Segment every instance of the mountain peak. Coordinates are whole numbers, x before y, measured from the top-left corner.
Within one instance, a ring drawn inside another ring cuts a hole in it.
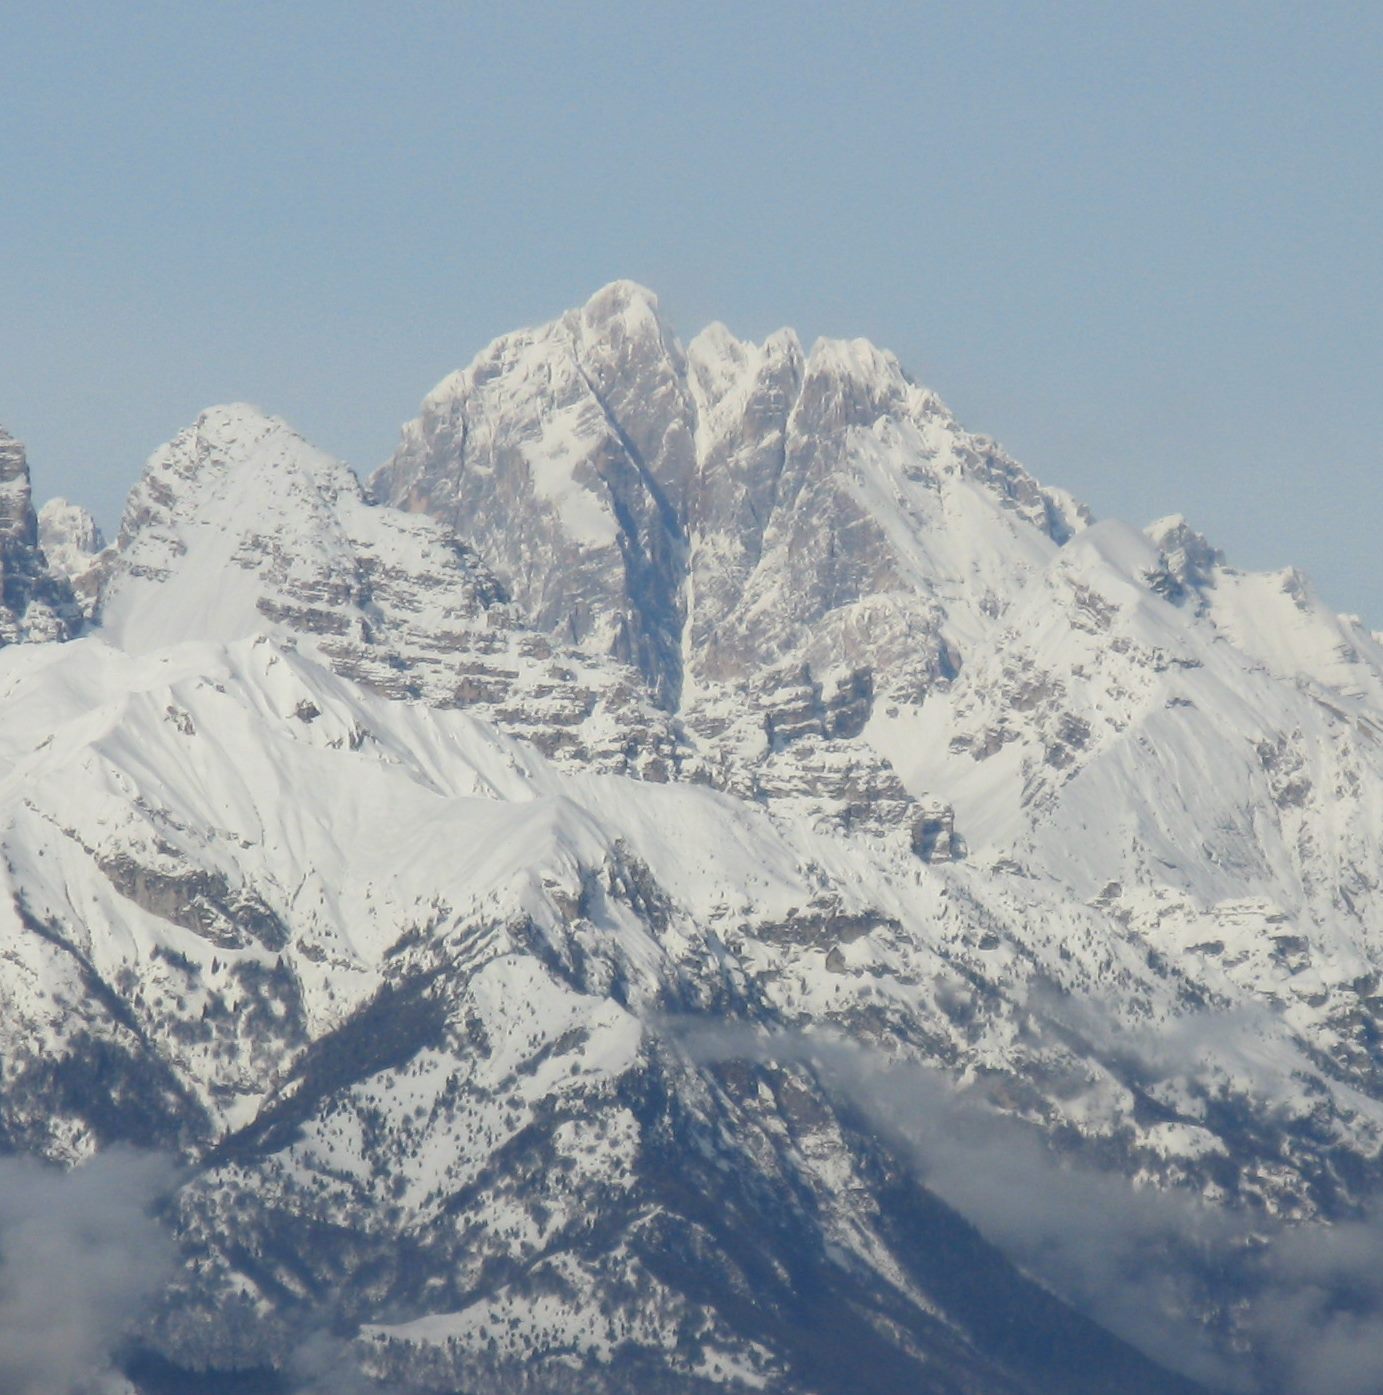
[[[105,567],[102,626],[123,648],[139,653],[191,639],[236,640],[279,626],[331,653],[334,663],[356,663],[381,636],[389,636],[400,669],[419,617],[453,639],[500,595],[492,580],[448,530],[432,520],[374,506],[352,470],[309,443],[285,421],[244,403],[211,408],[152,456],[126,507],[120,537]]]
[[[26,452],[23,444],[0,425],[0,489],[22,480],[27,489],[28,471]]]
[[[359,489],[358,483],[346,468],[314,447],[284,420],[248,403],[234,402],[207,408],[192,423],[149,457],[141,477],[128,498],[121,520],[120,546],[125,549],[136,535],[153,527],[164,526],[203,507],[208,491],[224,490],[226,477],[251,472],[265,477],[265,484],[254,489],[237,487],[224,504],[239,510],[261,510],[269,506],[265,493],[278,489],[273,479],[287,474],[304,475],[333,496],[342,489]]]
[[[911,384],[898,359],[892,352],[882,349],[866,338],[859,337],[848,339],[819,336],[814,342],[807,361],[807,373],[822,373],[864,382],[896,381],[902,384]]]
[[[36,540],[36,527],[31,502],[30,474],[24,445],[0,427],[0,538],[9,546],[23,545],[32,546]]]
[[[281,418],[273,415],[256,405],[238,401],[212,405],[201,412],[189,429],[206,439],[234,443],[260,439],[274,430],[293,429]]]
[[[80,617],[66,580],[53,575],[39,544],[38,521],[33,507],[30,473],[24,445],[0,426],[0,645],[28,639],[43,640],[68,638],[80,628]]]
[[[785,327],[775,331],[758,344],[738,338],[722,322],[714,321],[694,336],[687,347],[687,360],[691,385],[702,417],[698,427],[704,431],[708,423],[703,419],[714,413],[721,404],[735,398],[737,389],[748,392],[757,378],[773,365],[791,364],[794,392],[804,357],[800,339],[793,329]]]
[[[50,562],[69,574],[79,565],[83,565],[104,549],[106,541],[91,511],[60,496],[47,501],[38,512],[37,518],[41,545]]]
[[[659,299],[653,291],[635,281],[627,279],[616,279],[599,288],[587,301],[581,311],[584,318],[593,323],[617,317],[638,318],[648,317],[659,318]]]
[[[657,296],[633,281],[614,281],[597,292],[578,313],[566,315],[562,322],[571,328],[575,358],[591,386],[617,418],[632,419],[642,415],[636,398],[651,394],[659,400],[651,407],[658,416],[674,413],[688,414],[689,408],[681,380],[685,373],[684,353],[676,337],[659,313]],[[656,453],[656,444],[647,440],[640,447]]]
[[[1145,534],[1165,556],[1171,574],[1182,586],[1201,586],[1210,581],[1216,568],[1224,563],[1224,554],[1217,549],[1180,514],[1173,514],[1155,521],[1144,530]]]

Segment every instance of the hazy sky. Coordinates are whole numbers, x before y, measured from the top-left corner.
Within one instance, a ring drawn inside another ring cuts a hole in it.
[[[803,334],[865,335],[891,348],[972,427],[997,436],[1044,481],[1068,486],[1106,517],[1186,513],[1242,566],[1304,565],[1332,603],[1383,627],[1383,83],[1383,6],[1332,4],[943,5],[375,3],[51,5],[8,0],[0,17],[0,418],[28,443],[38,494],[68,493],[111,522],[145,455],[208,404],[239,397],[273,410],[364,471],[383,461],[423,393],[497,333],[553,316],[619,275],[649,283],[684,340],[712,318],[754,337],[790,322]]]

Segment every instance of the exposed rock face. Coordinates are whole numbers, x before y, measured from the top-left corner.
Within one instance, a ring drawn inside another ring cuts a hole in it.
[[[286,425],[247,406],[215,408],[152,457],[127,504],[102,605],[105,631],[133,652],[167,642],[170,635],[231,639],[255,633],[274,621],[328,643],[368,645],[377,630],[398,649],[409,649],[412,629],[433,639],[468,629],[502,593],[469,552],[438,526],[369,508],[355,478],[345,467],[312,448]]]
[[[575,311],[540,329],[503,337],[431,393],[393,458],[370,482],[380,500],[447,522],[494,570],[527,623],[594,656],[612,653],[640,669],[656,703],[679,711],[688,730],[713,740],[733,722],[763,729],[763,744],[704,752],[712,778],[737,789],[756,785],[750,766],[808,730],[829,738],[859,736],[877,698],[915,702],[956,675],[966,647],[990,626],[991,613],[1032,578],[1089,515],[1036,483],[991,441],[965,433],[935,395],[913,384],[893,357],[862,341],[820,341],[807,355],[791,330],[750,345],[714,325],[682,352],[649,291],[618,282]],[[855,803],[845,787],[821,790],[839,808]],[[783,788],[780,777],[766,772],[760,789]],[[828,720],[820,705],[827,691],[837,707]],[[865,748],[851,765],[875,759]]]
[[[1178,514],[1155,522],[1146,529],[1147,535],[1165,559],[1165,570],[1179,591],[1172,594],[1184,594],[1187,589],[1213,585],[1216,571],[1225,564],[1224,554],[1214,548]]]
[[[688,512],[695,521],[696,545],[690,563],[695,576],[693,610],[689,620],[688,648],[698,664],[717,641],[717,629],[736,611],[749,579],[762,559],[765,530],[775,508],[786,458],[788,417],[801,392],[805,356],[796,335],[786,330],[770,337],[761,347],[740,342],[721,325],[713,325],[693,340],[688,351],[689,385],[697,410],[697,476]]]
[[[952,861],[959,849],[954,826],[954,810],[944,803],[933,803],[923,807],[914,815],[911,830],[912,849],[923,861],[931,863]]]
[[[947,616],[934,597],[961,590],[982,567],[1007,587],[1071,529],[1061,507],[990,442],[964,434],[935,396],[911,383],[893,358],[862,342],[820,341],[804,362],[792,339],[781,335],[756,350],[717,330],[694,341],[690,353],[702,384],[720,377],[718,398],[704,397],[703,511],[689,523],[695,541],[691,584],[697,601],[691,636],[695,667],[710,680],[730,681],[800,654],[819,675],[836,668],[873,669],[881,686],[919,699],[936,679],[954,671],[956,642],[963,634],[965,601],[952,594]],[[717,515],[727,457],[753,476],[751,528]],[[1018,532],[1023,545],[987,553],[984,531],[955,528],[967,504],[999,520],[998,536]],[[753,564],[725,569],[721,559],[746,537]],[[1003,526],[1005,512],[1022,521],[1015,529]]]
[[[1007,591],[1085,521],[1081,511],[1040,487],[990,441],[964,433],[934,394],[911,383],[895,360],[864,342],[820,341],[807,356],[790,330],[754,346],[713,325],[682,354],[648,291],[618,282],[584,307],[539,330],[499,339],[465,370],[439,384],[372,486],[382,500],[442,518],[467,538],[505,581],[531,624],[635,661],[663,701],[676,705],[685,680],[734,684],[790,660],[807,659],[819,674],[840,666],[885,670],[890,685],[917,696],[955,667],[955,636],[965,630],[963,587],[984,583],[967,605]],[[1001,521],[992,534],[972,525],[985,513]]]
[[[405,509],[429,513],[455,528],[502,578],[525,616],[542,632],[637,666],[664,705],[675,706],[681,686],[682,577],[685,567],[684,509],[693,471],[692,416],[682,354],[656,315],[656,301],[640,288],[617,282],[584,307],[539,330],[503,338],[431,392],[393,459],[371,482],[376,495]]]
[[[101,563],[107,542],[90,511],[57,497],[44,504],[37,515],[39,543],[51,569],[69,583],[85,621],[92,621],[98,608],[103,577]]]
[[[23,446],[0,427],[0,645],[29,640],[60,640],[70,637],[81,622],[69,585],[51,570],[39,544],[38,525],[32,504],[29,471]]]
[[[69,575],[83,570],[105,547],[105,539],[92,514],[85,508],[56,497],[44,504],[37,516],[39,539],[50,565]]]
[[[101,563],[103,632],[132,652],[143,652],[176,638],[234,640],[280,629],[346,676],[390,696],[497,716],[545,750],[602,769],[656,774],[677,758],[669,721],[644,693],[636,675],[613,664],[598,666],[523,626],[500,582],[448,528],[430,519],[372,506],[354,475],[279,421],[243,404],[214,409],[151,458],[127,505],[116,547]]]

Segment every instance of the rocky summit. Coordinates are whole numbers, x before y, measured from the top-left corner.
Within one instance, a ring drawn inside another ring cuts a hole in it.
[[[740,340],[717,324],[682,346],[646,290],[622,281],[548,325],[502,337],[436,387],[367,485],[276,418],[242,405],[213,408],[150,458],[109,547],[85,511],[59,500],[35,514],[23,448],[0,436],[0,1184],[49,1187],[53,1228],[85,1206],[152,1208],[165,1259],[117,1321],[79,1286],[37,1289],[45,1223],[0,1209],[0,1386],[24,1391],[253,1392],[772,1392],[776,1395],[1044,1395],[1230,1391],[1366,1395],[1383,1367],[1383,1223],[1383,656],[1379,635],[1327,608],[1300,573],[1244,574],[1180,517],[1133,529],[1042,485],[867,341]],[[35,1375],[20,1316],[105,1334],[66,1386]],[[133,1148],[163,1161],[147,1191],[97,1185]],[[135,1274],[117,1227],[79,1230]]]

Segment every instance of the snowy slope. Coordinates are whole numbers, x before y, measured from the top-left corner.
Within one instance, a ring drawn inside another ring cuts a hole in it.
[[[157,1338],[193,1362],[232,1316],[260,1330],[233,1358],[262,1360],[285,1291],[301,1292],[303,1266],[324,1280],[343,1260],[304,1234],[290,1261],[248,1257],[246,1236],[280,1253],[285,1211],[360,1234],[358,1264],[388,1237],[428,1254],[389,1282],[385,1308],[428,1315],[368,1326],[365,1345],[394,1374],[488,1370],[498,1384],[551,1349],[553,1325],[568,1332],[561,1349],[617,1385],[643,1367],[663,1375],[732,1372],[782,1388],[802,1355],[732,1313],[740,1257],[711,1231],[670,1271],[665,1250],[700,1233],[692,1196],[670,1206],[659,1154],[693,1147],[763,1179],[742,1202],[772,1265],[799,1264],[824,1225],[835,1287],[904,1325],[961,1373],[991,1370],[982,1336],[936,1326],[941,1305],[874,1212],[868,1146],[835,1119],[828,1099],[783,1120],[757,1087],[743,1102],[661,1045],[648,1026],[669,1012],[771,1021],[850,1010],[859,989],[826,962],[837,943],[899,965],[932,960],[942,889],[897,860],[868,858],[867,890],[835,839],[779,824],[758,809],[704,788],[559,773],[530,747],[471,717],[375,698],[263,637],[131,656],[94,636],[57,649],[19,648],[5,669],[4,854],[8,880],[4,1030],[6,1137],[22,1148],[69,1160],[122,1138],[202,1158],[201,1176],[182,1193],[184,1235],[205,1251]],[[820,1089],[788,1072],[764,1071],[800,1112]],[[969,1388],[959,1373],[936,1388]]]

